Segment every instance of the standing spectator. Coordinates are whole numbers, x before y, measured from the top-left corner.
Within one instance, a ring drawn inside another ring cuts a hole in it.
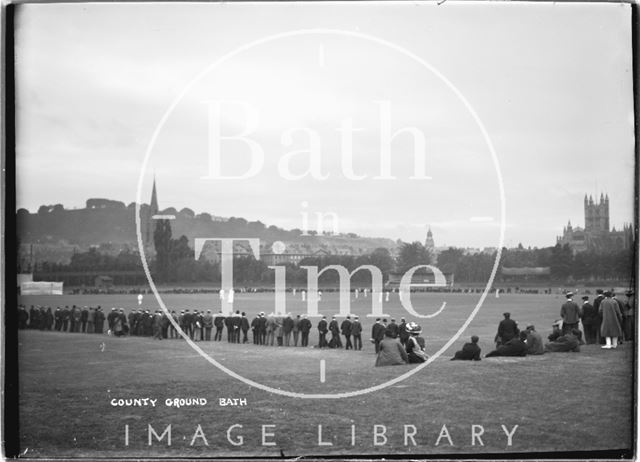
[[[266,345],[267,335],[267,320],[263,311],[259,315],[258,323],[259,339],[259,344],[262,345]]]
[[[171,310],[171,318],[172,318],[174,322],[169,325],[171,339],[175,339],[179,338],[179,334],[176,327],[174,326],[180,326],[180,316],[175,310]]]
[[[87,305],[86,307],[85,305],[81,311],[80,323],[81,321],[81,329],[82,333],[86,333],[87,332],[87,328],[88,316],[89,311]]]
[[[328,346],[326,339],[326,335],[328,331],[328,325],[326,320],[326,316],[323,316],[321,320],[319,322],[317,327],[319,334],[319,339],[318,348],[324,348]]]
[[[351,333],[353,337],[353,350],[362,350],[362,326],[357,315],[356,315],[351,325]]]
[[[66,307],[62,310],[62,330],[63,332],[67,332],[68,330],[71,313],[68,306],[64,306]]]
[[[82,312],[80,308],[75,305],[73,305],[71,312],[71,328],[72,332],[76,333],[80,333]]]
[[[275,326],[275,334],[278,346],[282,346],[283,344],[283,318],[279,316],[274,316]]]
[[[248,343],[248,332],[250,325],[245,312],[242,312],[241,317],[241,325],[240,325],[243,336],[242,343]]]
[[[220,310],[214,319],[214,325],[216,329],[216,331],[214,337],[214,341],[221,341],[222,339],[223,330],[225,323],[225,318],[222,312],[222,310]]]
[[[203,317],[203,325],[205,332],[205,341],[211,341],[211,333],[213,326],[213,315],[211,314],[211,310],[207,310],[207,312]]]
[[[136,323],[137,310],[133,309],[129,312],[128,317],[128,321],[130,328],[130,334],[133,335],[137,335],[137,321]]]
[[[271,313],[267,316],[266,323],[266,336],[265,345],[271,346],[275,345],[274,344],[276,329],[276,322],[273,313]]]
[[[241,325],[242,324],[240,311],[238,310],[237,309],[233,316],[232,320],[234,333],[233,334],[233,343],[240,343],[240,339]]]
[[[351,317],[348,314],[346,318],[341,324],[340,329],[342,334],[345,338],[345,350],[354,349],[351,341],[352,327]]]
[[[116,308],[112,307],[111,311],[107,316],[107,320],[108,328],[109,330],[113,330],[115,320],[117,316]]]
[[[160,311],[156,310],[152,318],[152,327],[153,339],[155,339],[162,340],[161,323],[162,319],[162,315]]]
[[[503,313],[504,319],[500,322],[498,327],[498,331],[495,338],[496,345],[499,346],[505,344],[512,339],[517,337],[519,333],[519,330],[517,326],[517,323],[510,318],[510,313],[508,312]]]
[[[93,307],[90,307],[87,316],[87,333],[94,333],[95,331],[95,311]]]
[[[335,316],[332,316],[332,320],[329,324],[329,330],[332,336],[328,346],[331,348],[342,348],[342,344],[340,338],[340,331],[338,323]]]
[[[604,298],[603,289],[596,289],[596,295],[593,305],[595,310],[598,314],[596,321],[595,326],[597,333],[597,338],[596,343],[604,344],[604,338],[601,337],[601,333],[602,317],[600,313],[599,307],[601,303]]]
[[[371,337],[374,344],[375,353],[377,354],[380,350],[380,342],[384,339],[386,328],[381,322],[381,318],[377,318],[372,328],[372,332]]]
[[[54,322],[54,317],[50,307],[48,307],[44,317],[45,321],[45,326],[46,330],[52,330],[52,329]]]
[[[582,314],[582,322],[586,344],[596,344],[598,336],[597,332],[598,314],[596,309],[589,301],[589,297],[586,295],[582,297],[583,303],[581,308]]]
[[[306,313],[302,318],[300,322],[301,344],[302,347],[308,347],[309,343],[309,335],[312,328],[312,322],[308,319]]]
[[[169,316],[163,311],[161,311],[162,316],[161,323],[161,328],[162,338],[166,339],[170,338],[168,333],[170,324]]]
[[[100,334],[104,333],[103,332],[105,317],[100,306],[98,306],[96,310],[95,321],[95,333]]]
[[[283,321],[283,329],[284,345],[286,346],[290,346],[290,342],[292,331],[294,326],[294,322],[290,314],[287,314]]]
[[[54,314],[54,323],[55,323],[54,328],[57,332],[62,330],[63,319],[63,315],[62,310],[58,307],[57,307]]]
[[[297,315],[295,319],[293,319],[293,325],[292,329],[294,344],[297,348],[299,337],[300,328],[301,316]]]
[[[229,343],[234,343],[234,328],[233,317],[233,313],[230,313],[229,315],[225,317],[224,323],[227,330],[227,339]]]
[[[577,304],[573,300],[573,293],[569,291],[566,295],[566,302],[562,305],[561,310],[561,317],[563,321],[562,331],[563,335],[571,332],[579,327],[580,315],[580,309]]]
[[[600,304],[599,311],[602,317],[601,336],[606,339],[606,344],[602,348],[606,349],[617,348],[618,343],[618,339],[622,334],[621,322],[622,320],[622,314],[616,301],[612,299],[612,294],[609,290],[604,293],[604,298]]]
[[[202,315],[199,310],[195,310],[192,316],[193,339],[202,341],[204,339],[203,334],[203,320]]]
[[[260,318],[262,314],[263,313],[259,313],[258,315],[253,318],[251,322],[251,326],[253,341],[254,345],[259,345],[260,343]]]

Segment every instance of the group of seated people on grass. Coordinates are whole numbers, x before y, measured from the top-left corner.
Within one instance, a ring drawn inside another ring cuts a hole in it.
[[[545,345],[541,336],[535,329],[535,325],[528,325],[524,331],[519,330],[516,323],[510,317],[510,313],[504,313],[504,319],[499,326],[498,333],[495,338],[496,348],[484,357],[541,355],[547,352],[580,352],[580,345],[584,344],[581,331],[575,328],[562,332],[562,321],[555,321],[552,326],[553,330],[548,337],[548,341]],[[452,360],[480,360],[481,349],[478,345],[479,337],[473,336],[470,343],[466,343],[461,350],[456,352]]]

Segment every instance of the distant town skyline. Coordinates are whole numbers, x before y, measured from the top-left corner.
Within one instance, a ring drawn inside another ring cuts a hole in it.
[[[609,195],[611,225],[617,228],[634,220],[634,138],[630,6],[613,4],[479,4],[475,3],[299,3],[155,4],[19,5],[16,18],[16,123],[17,207],[35,212],[40,205],[60,203],[67,208],[81,208],[89,197],[135,202],[142,177],[141,201],[148,203],[154,174],[157,180],[160,208],[190,209],[224,217],[238,216],[287,229],[300,228],[305,212],[312,227],[316,212],[337,214],[341,232],[422,242],[430,225],[437,246],[497,247],[504,189],[505,246],[553,246],[567,222],[584,227],[583,195]],[[258,166],[249,142],[230,139],[243,133],[263,150],[261,167],[251,178],[231,180],[216,178],[212,134],[219,128],[221,173],[237,177]],[[389,142],[390,173],[384,174],[385,140]],[[425,161],[420,168],[420,133],[424,138]],[[215,116],[217,101],[231,102]]]

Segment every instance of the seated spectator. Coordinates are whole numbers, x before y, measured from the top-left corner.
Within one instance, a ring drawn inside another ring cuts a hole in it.
[[[513,338],[504,344],[499,346],[493,351],[487,354],[485,357],[504,356],[525,356],[527,348],[525,342],[527,335],[525,331],[519,333],[518,337]]]
[[[469,360],[480,361],[481,359],[480,355],[481,349],[478,345],[479,337],[475,335],[471,337],[471,343],[465,343],[461,350],[456,352],[454,356],[451,360]]]
[[[529,325],[526,329],[526,335],[527,355],[539,355],[544,354],[544,347],[542,339],[539,333],[535,332],[535,326]]]
[[[562,335],[562,329],[561,331],[562,321],[560,320],[556,320],[552,325],[552,333],[548,336],[548,340],[551,342],[555,341],[556,339]]]
[[[579,338],[580,332],[576,329],[574,329],[566,334],[559,337],[554,341],[550,342],[545,345],[545,351],[552,352],[580,352],[580,343]]]
[[[408,357],[404,348],[398,339],[392,337],[392,332],[385,330],[385,338],[380,342],[375,367],[406,364],[408,361]]]
[[[425,349],[426,344],[424,339],[420,335],[422,331],[421,326],[414,322],[411,322],[406,325],[405,329],[410,335],[406,342],[406,350],[408,357],[410,363],[423,363],[430,357],[426,354]],[[392,331],[390,332],[395,339],[397,335]]]

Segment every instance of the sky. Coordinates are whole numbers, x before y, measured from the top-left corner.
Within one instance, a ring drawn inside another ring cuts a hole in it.
[[[287,228],[301,228],[305,218],[313,230],[317,213],[334,213],[341,231],[408,241],[423,240],[430,226],[437,246],[490,247],[499,245],[501,225],[504,221],[504,245],[551,246],[566,224],[584,226],[583,195],[608,193],[612,226],[633,221],[634,154],[630,6],[621,4],[457,2],[449,1],[442,4],[407,2],[312,3],[112,4],[20,5],[16,19],[16,124],[17,206],[35,212],[40,205],[60,203],[67,208],[80,208],[92,197],[148,202],[155,176],[160,207],[190,208],[197,213],[241,217]]]

